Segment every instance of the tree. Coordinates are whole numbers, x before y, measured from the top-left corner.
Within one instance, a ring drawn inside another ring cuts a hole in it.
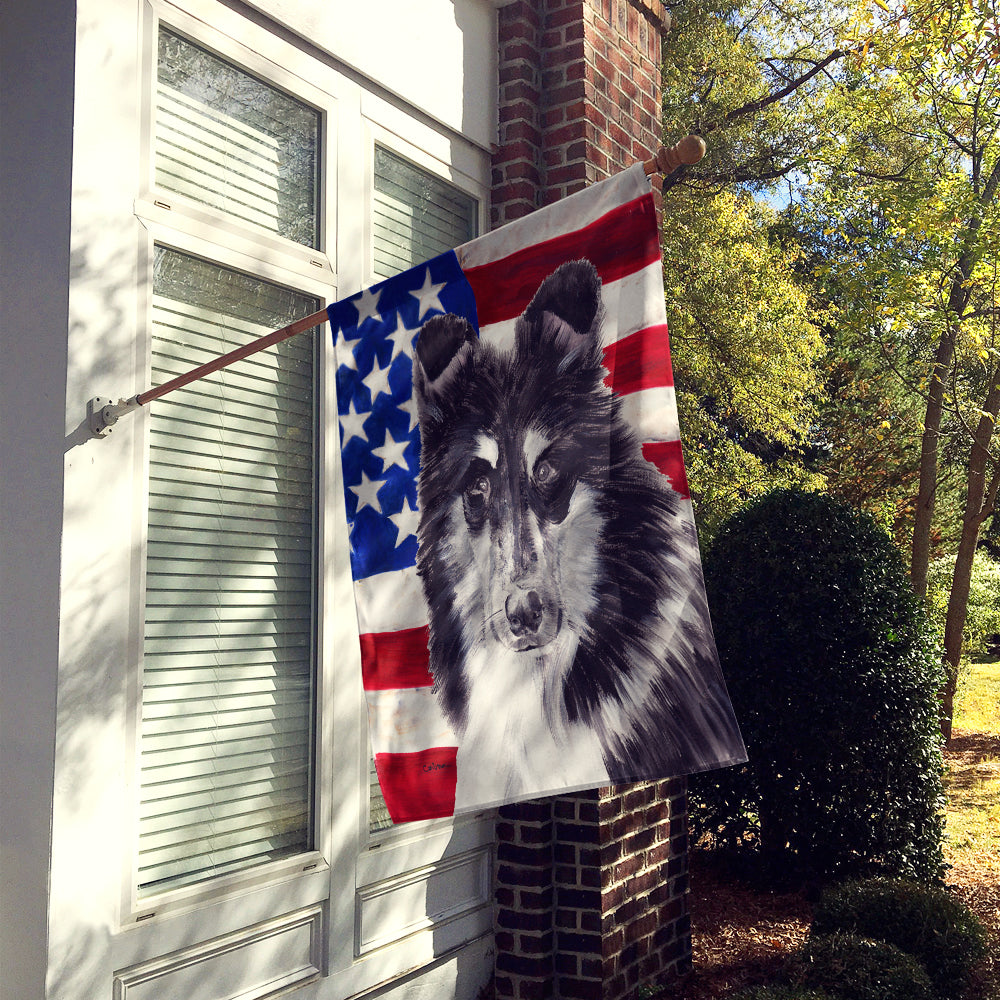
[[[794,224],[812,230],[808,242],[817,247],[816,223],[822,220],[822,259],[814,264],[811,305],[833,355],[828,385],[838,393],[821,407],[809,441],[798,439],[798,470],[804,475],[807,455],[820,460],[810,468],[851,500],[895,517],[897,533],[911,510],[910,575],[916,593],[925,595],[928,560],[943,545],[957,552],[944,633],[948,680],[943,693],[943,730],[948,733],[972,563],[982,532],[990,530],[1000,479],[995,429],[1000,402],[997,283],[1000,220],[1000,0],[787,0],[688,2],[673,5],[676,30],[670,34],[664,81],[664,126],[668,136],[695,129],[709,139],[709,153],[698,166],[674,172],[670,190],[711,198],[726,190],[775,200],[782,185]],[[864,439],[855,425],[860,405],[871,407],[893,448],[854,447]],[[771,226],[768,239],[794,261],[787,244]],[[731,447],[731,434],[708,447]],[[799,288],[810,289],[801,270]],[[918,406],[919,427],[910,430]]]
[[[859,243],[859,230],[843,217],[829,216],[824,203],[825,189],[816,194],[804,193],[782,213],[782,230],[802,248],[795,263],[809,292],[811,311],[822,318],[821,329],[828,350],[825,382],[812,435],[815,471],[824,479],[829,492],[870,513],[895,538],[901,550],[910,547],[919,469],[920,440],[925,401],[919,386],[926,368],[927,339],[918,317],[905,324],[898,321],[912,298],[895,274],[893,283],[871,284],[871,274],[860,270],[872,241],[870,233]],[[939,466],[937,500],[940,511],[934,544],[952,551],[957,541],[961,461],[954,427],[949,427]],[[905,250],[899,246],[893,251],[900,262]],[[892,325],[883,321],[885,312],[895,317]]]
[[[721,190],[735,187],[761,192],[792,176],[809,162],[812,144],[822,133],[823,104],[818,99],[838,62],[849,52],[838,41],[850,17],[846,5],[825,0],[759,0],[750,3],[745,0],[683,0],[671,5],[672,29],[665,43],[663,91],[663,122],[666,135],[682,135],[691,130],[709,139],[708,155],[694,168],[683,168],[668,178],[667,187],[683,182],[698,189]]]
[[[796,264],[796,245],[778,230],[776,211],[754,195],[795,170],[802,161],[801,135],[810,125],[814,81],[842,55],[823,48],[832,36],[822,3],[760,4],[714,0],[675,4],[664,64],[663,121],[667,135],[682,135],[692,129],[710,138],[709,153],[698,166],[671,175],[664,224],[664,254],[667,302],[686,461],[703,538],[741,504],[774,486],[818,482],[807,466],[810,433],[822,384],[824,347]],[[786,29],[789,15],[795,20],[795,37]]]
[[[972,566],[982,526],[993,514],[1000,475],[992,440],[1000,401],[1000,372],[997,336],[997,238],[1000,233],[1000,27],[995,0],[915,0],[902,7],[878,2],[879,16],[857,27],[868,57],[843,84],[825,95],[842,139],[822,145],[823,158],[814,168],[813,185],[843,239],[843,249],[833,266],[840,284],[871,296],[871,315],[863,319],[885,353],[918,350],[923,353],[923,372],[915,388],[924,402],[910,570],[914,590],[924,595],[932,546],[943,442],[948,434],[961,436],[965,472],[956,561],[944,631],[945,659],[949,674],[943,693],[942,728],[948,736]]]
[[[684,434],[686,463],[703,537],[710,537],[716,526],[743,502],[775,486],[813,481],[802,465],[803,448],[815,415],[815,401],[820,385],[824,347],[792,267],[794,251],[771,237],[774,212],[750,198],[725,192],[712,196],[676,192],[664,222],[664,271],[679,413]]]

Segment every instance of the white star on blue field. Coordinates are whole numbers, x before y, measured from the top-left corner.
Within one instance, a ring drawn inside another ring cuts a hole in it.
[[[337,394],[346,505],[350,534],[353,579],[415,565],[418,521],[416,482],[420,458],[420,441],[412,389],[412,347],[421,326],[431,316],[447,312],[463,316],[478,330],[475,300],[452,250],[328,307],[337,360]]]

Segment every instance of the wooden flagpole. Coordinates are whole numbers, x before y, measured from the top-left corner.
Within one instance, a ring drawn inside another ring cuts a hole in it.
[[[88,401],[88,420],[91,431],[97,437],[105,437],[119,417],[192,382],[319,325],[326,321],[328,311],[324,308],[195,368],[156,387],[148,389],[128,399],[120,399],[116,402],[98,396]],[[644,172],[648,175],[655,173],[668,174],[682,165],[698,163],[705,154],[706,146],[703,138],[690,134],[671,147],[661,146],[654,157],[643,163]]]
[[[322,324],[327,318],[327,310],[323,308],[284,327],[256,339],[161,385],[138,394],[134,398],[137,405],[144,405],[190,383],[276,344]]]

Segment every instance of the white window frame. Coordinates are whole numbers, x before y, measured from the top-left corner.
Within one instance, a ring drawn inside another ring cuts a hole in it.
[[[342,72],[214,0],[183,0],[183,9],[165,0],[145,0],[141,37],[143,94],[141,181],[133,210],[142,227],[138,258],[140,336],[135,358],[136,386],[149,385],[153,245],[159,244],[314,295],[324,304],[356,291],[372,280],[371,228],[375,142],[458,187],[477,200],[480,232],[486,231],[490,169],[487,152],[438,127],[433,121],[365,88],[350,72]],[[131,812],[124,836],[128,849],[121,875],[118,929],[111,942],[114,967],[122,972],[121,982],[140,981],[147,968],[159,969],[169,952],[190,949],[193,942],[221,939],[285,913],[315,912],[322,939],[316,961],[323,982],[322,999],[348,996],[418,968],[492,929],[491,876],[494,813],[414,823],[369,834],[368,743],[336,421],[319,420],[318,535],[322,570],[318,577],[314,851],[139,899],[134,870],[138,807],[138,744],[144,597],[149,421],[142,409],[136,414],[132,580],[128,680],[126,801]],[[152,116],[157,30],[162,24],[322,111],[319,249],[304,247],[237,222],[174,193],[159,193],[153,184]],[[454,905],[405,916],[397,926],[383,928],[375,921],[385,901],[414,899],[434,880],[453,880],[466,895]],[[320,413],[336,414],[334,351],[327,325],[318,333]]]
[[[154,183],[152,111],[159,23],[316,108],[321,116],[319,157],[322,164],[333,161],[337,144],[337,96],[322,90],[221,31],[213,31],[204,21],[166,3],[146,3],[143,22],[144,79],[142,132],[141,185],[134,209],[147,237],[139,248],[140,340],[136,352],[137,385],[148,385],[151,357],[153,246],[158,244],[316,297],[322,307],[338,297],[333,257],[326,251],[336,230],[335,197],[319,172],[319,248],[309,248],[239,222],[172,192],[158,192]],[[323,624],[343,615],[327,603],[336,566],[337,541],[326,537],[337,522],[334,506],[335,484],[318,474],[317,539],[325,571],[317,578],[315,663],[316,733],[313,799],[314,849],[294,856],[139,899],[134,852],[138,840],[139,730],[141,719],[141,681],[149,463],[149,430],[148,407],[136,413],[136,522],[133,533],[133,598],[130,616],[130,669],[128,673],[128,744],[134,754],[126,792],[131,811],[121,906],[121,927],[134,927],[163,915],[194,910],[244,890],[285,883],[307,871],[312,882],[329,871],[330,844],[320,819],[329,808],[319,790],[326,788],[325,763],[330,757],[329,733],[323,733],[319,703],[332,684],[332,644],[323,638]],[[335,386],[330,376],[333,347],[320,329],[316,362],[319,413],[335,403]],[[261,30],[258,43],[293,62],[298,51]],[[328,456],[328,436],[320,419],[316,455]],[[314,902],[326,895],[325,886],[306,895]],[[335,479],[340,466],[332,466]]]
[[[344,970],[333,978],[338,982],[337,996],[350,995],[370,984],[371,963],[388,963],[391,948],[394,966],[400,971],[430,962],[434,956],[463,943],[459,934],[449,941],[449,931],[457,931],[458,922],[448,923],[463,913],[441,914],[433,953],[428,949],[429,941],[417,932],[433,927],[431,918],[424,915],[382,939],[367,940],[364,907],[381,893],[406,888],[407,881],[428,876],[441,869],[454,868],[481,880],[482,894],[488,909],[478,916],[483,934],[492,932],[492,849],[495,833],[495,809],[451,819],[428,820],[399,825],[371,833],[369,825],[369,745],[366,706],[359,682],[356,720],[360,731],[362,752],[358,755],[356,778],[363,791],[356,821],[357,844],[355,899],[352,905],[353,940],[341,942],[340,961],[331,950],[331,965]],[[459,188],[477,201],[479,233],[488,229],[490,163],[483,150],[459,142],[378,95],[363,89],[360,94],[360,139],[364,149],[362,185],[365,193],[360,221],[365,253],[350,259],[342,256],[342,269],[352,266],[351,279],[344,281],[344,296],[374,282],[373,260],[374,160],[376,144]],[[357,629],[346,639],[358,649]],[[358,656],[355,676],[360,679],[360,660]],[[353,952],[353,962],[347,962],[347,951]]]
[[[291,272],[206,239],[203,234],[144,219],[148,242],[141,250],[146,293],[143,313],[146,317],[144,342],[138,353],[148,380],[151,353],[152,273],[154,245],[210,261],[218,265],[316,297],[322,306],[331,298],[330,286],[297,272]],[[202,882],[138,898],[134,850],[128,859],[127,898],[123,903],[124,923],[145,921],[155,914],[189,907],[197,902],[222,896],[247,884],[282,881],[305,869],[327,866],[319,838],[320,830],[314,819],[316,845],[313,850],[230,874],[213,877]],[[139,761],[138,755],[142,708],[141,679],[145,596],[147,531],[145,515],[134,525],[134,598],[130,628],[134,650],[129,677],[129,744],[136,749],[127,799],[132,805],[130,844],[138,844]],[[150,437],[150,417],[148,406],[137,413],[136,455],[138,512],[148,512]],[[322,395],[329,382],[324,375],[329,347],[320,333],[316,362],[318,403],[320,411],[326,403]],[[317,635],[313,654],[317,703],[327,671],[320,651],[326,648],[321,635]],[[332,520],[324,515],[329,489],[319,477],[316,522],[318,536]],[[322,600],[326,582],[324,573],[314,582],[317,589],[317,633],[323,628]],[[319,421],[317,454],[322,454],[326,444],[323,424]],[[313,789],[314,817],[318,815],[317,790]],[[318,773],[313,783],[319,788]],[[324,758],[317,752],[317,764]],[[321,553],[324,542],[318,539]]]

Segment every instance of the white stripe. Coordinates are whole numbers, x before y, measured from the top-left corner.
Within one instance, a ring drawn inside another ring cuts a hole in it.
[[[602,346],[606,346],[648,327],[665,324],[666,318],[661,265],[658,261],[617,281],[602,285],[603,323],[601,333]],[[511,350],[514,346],[514,335],[517,318],[483,326],[480,331],[480,338],[503,350]]]
[[[605,346],[651,326],[662,325],[667,323],[663,285],[663,276],[661,262],[657,261],[602,288],[602,302],[604,309],[604,322],[602,328],[602,342]]]
[[[386,572],[355,581],[356,597],[360,630],[361,634],[394,631],[425,626],[428,622],[428,615],[420,582],[414,566],[403,570]]]
[[[437,746],[456,746],[459,741],[443,715],[431,687],[409,689],[387,690],[366,692],[372,745],[374,753],[400,753],[413,752]]]
[[[541,211],[509,223],[456,249],[456,253],[461,267],[466,268],[478,266],[506,257],[527,247],[583,228],[615,208],[650,192],[650,181],[643,170],[640,162],[612,177],[563,199]]]
[[[680,437],[674,387],[659,387],[643,390],[621,397],[622,414],[635,430],[636,435],[641,442],[658,442],[676,440]]]

